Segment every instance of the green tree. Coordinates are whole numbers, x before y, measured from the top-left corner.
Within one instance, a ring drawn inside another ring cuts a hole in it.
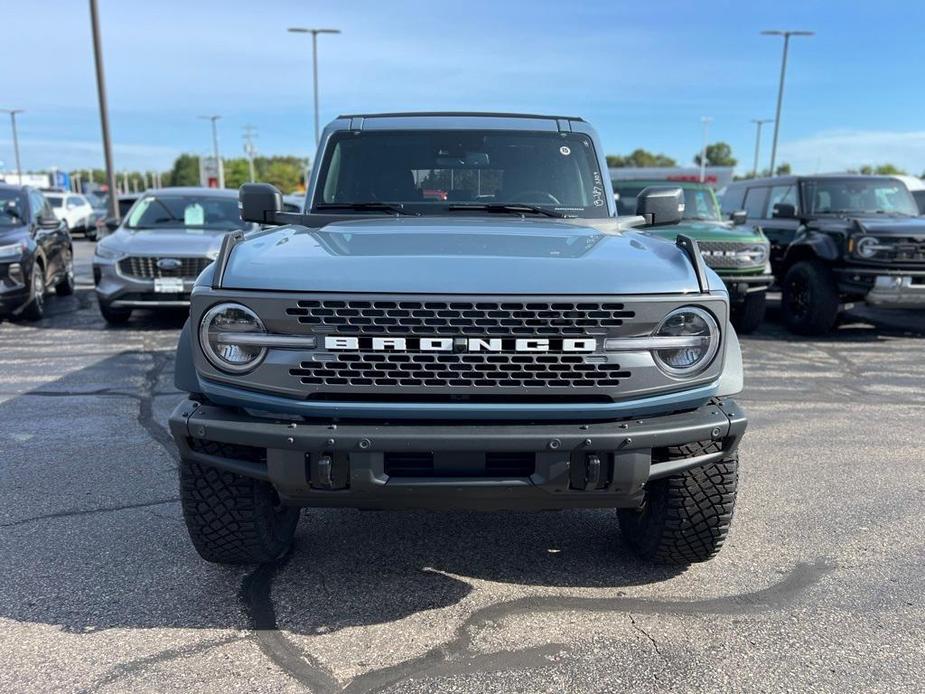
[[[732,155],[732,151],[730,145],[724,142],[717,142],[706,146],[706,162],[707,166],[720,166],[725,167],[737,165],[737,160]],[[699,166],[701,162],[701,154],[699,151],[694,157],[694,162]]]
[[[636,167],[672,167],[677,166],[677,162],[669,156],[659,153],[653,153],[639,147],[630,154],[626,156],[616,155],[607,155],[606,159],[608,167],[613,168]]]
[[[905,175],[905,171],[889,163],[878,165],[877,166],[865,165],[859,168],[859,173],[866,175]]]
[[[782,176],[791,174],[791,165],[785,162],[776,167],[775,175]]]
[[[177,157],[169,173],[163,177],[163,182],[164,186],[198,186],[200,182],[199,157],[194,155],[184,153]]]

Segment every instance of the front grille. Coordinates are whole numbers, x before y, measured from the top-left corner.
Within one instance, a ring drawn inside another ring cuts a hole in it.
[[[893,243],[896,252],[895,259],[902,262],[925,262],[925,239],[904,238],[898,240]],[[885,238],[880,241],[886,241]]]
[[[313,326],[314,331],[353,335],[452,336],[577,336],[606,334],[634,317],[634,311],[626,309],[622,303],[584,302],[513,302],[334,300],[300,300],[295,307],[286,308],[286,314],[294,317],[302,324]]]
[[[485,478],[513,478],[528,477],[535,473],[536,461],[535,453],[527,452],[488,452],[484,453],[470,452],[463,453],[419,452],[385,452],[384,457],[384,473],[391,477],[415,478],[420,477]]]
[[[589,361],[582,355],[548,353],[540,354],[440,354],[418,353],[376,353],[351,351],[332,354],[322,361],[302,361],[297,368],[290,369],[290,374],[299,378],[303,385],[346,387],[406,387],[425,390],[432,389],[578,388],[614,388],[631,375],[617,363]]]
[[[184,258],[175,258],[180,264],[178,268],[169,270],[158,268],[158,261],[165,259],[173,259],[168,256],[160,257],[138,256],[130,256],[119,261],[119,268],[122,275],[146,279],[182,277],[180,278],[194,279],[213,261],[204,257]]]
[[[739,254],[743,251],[756,245],[752,243],[729,241],[700,241],[698,245],[707,265],[712,268],[725,269],[738,269],[752,267],[756,267],[755,263],[749,257]]]
[[[188,437],[187,442],[191,450],[196,452],[223,458],[243,461],[262,464],[266,464],[266,449],[252,446]]]

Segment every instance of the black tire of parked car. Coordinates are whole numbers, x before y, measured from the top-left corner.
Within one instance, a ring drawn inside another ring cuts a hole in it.
[[[60,297],[69,296],[73,294],[75,290],[75,280],[73,266],[73,259],[70,251],[68,251],[68,258],[64,275],[55,286],[56,295]]]
[[[127,308],[112,307],[106,302],[100,301],[99,306],[101,314],[108,324],[113,325],[121,325],[126,323],[130,319],[133,309]]]
[[[766,311],[766,291],[748,294],[742,303],[732,307],[730,319],[738,334],[749,334],[753,332],[760,326],[764,319]]]
[[[641,509],[619,509],[618,516],[623,537],[631,549],[642,558],[658,563],[680,565],[687,565],[708,560],[717,554],[727,537],[733,515],[738,479],[738,460],[736,455],[718,462],[702,466],[647,484],[644,503]],[[697,455],[700,451],[684,445],[685,455]]]
[[[835,325],[839,309],[839,296],[836,282],[830,269],[818,260],[806,260],[795,263],[787,270],[782,283],[782,297],[781,304],[785,325],[794,333],[810,336],[828,334]]]
[[[40,262],[36,261],[33,267],[32,273],[30,299],[21,314],[23,318],[29,321],[37,321],[42,319],[45,314],[45,295],[46,291],[45,280],[45,271]]]
[[[183,514],[192,543],[201,557],[210,562],[226,564],[246,564],[273,561],[283,556],[291,546],[300,515],[300,509],[282,505],[273,487],[268,483],[184,460],[180,465],[180,491]]]

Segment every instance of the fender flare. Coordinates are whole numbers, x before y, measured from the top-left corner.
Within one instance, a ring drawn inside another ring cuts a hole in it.
[[[803,234],[791,243],[786,252],[784,259],[785,265],[791,265],[796,256],[801,255],[801,251],[808,251],[813,255],[823,260],[834,262],[840,258],[841,252],[836,243],[831,236],[808,228]]]
[[[189,319],[187,319],[181,331],[178,343],[175,362],[174,379],[174,384],[177,389],[193,394],[200,393],[200,386],[193,359],[193,346]]]

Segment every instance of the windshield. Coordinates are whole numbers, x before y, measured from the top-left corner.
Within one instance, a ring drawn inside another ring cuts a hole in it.
[[[529,206],[552,212],[557,216],[608,217],[602,177],[590,139],[586,135],[494,130],[439,131],[374,131],[358,133],[344,132],[334,135],[323,161],[313,205],[313,212],[350,211],[349,206],[364,205],[371,212],[394,213],[396,208],[418,214],[449,214],[470,209],[495,209],[503,212],[505,205]],[[511,212],[534,214],[525,208]]]
[[[62,208],[63,204],[63,196],[45,194],[46,199],[47,199],[53,208],[58,209]]]
[[[25,217],[25,198],[18,191],[12,190],[0,190],[0,226],[17,226],[22,224]]]
[[[132,209],[125,224],[126,228],[147,229],[184,227],[193,229],[216,230],[250,229],[250,225],[241,219],[236,198],[191,195],[175,196],[157,196],[149,195],[142,198]]]
[[[684,188],[683,190],[685,198],[685,209],[682,219],[688,220],[711,221],[722,221],[721,212],[712,188]],[[673,187],[673,182],[667,181],[651,182],[653,183],[625,185],[618,181],[614,181],[614,190],[617,197],[618,214],[623,215],[634,215],[636,211],[636,198],[644,188],[653,186],[666,187]]]
[[[824,179],[804,181],[803,186],[804,205],[809,215],[820,214],[896,214],[914,216],[919,214],[916,203],[903,183],[895,179],[863,178],[846,178],[842,179]]]

